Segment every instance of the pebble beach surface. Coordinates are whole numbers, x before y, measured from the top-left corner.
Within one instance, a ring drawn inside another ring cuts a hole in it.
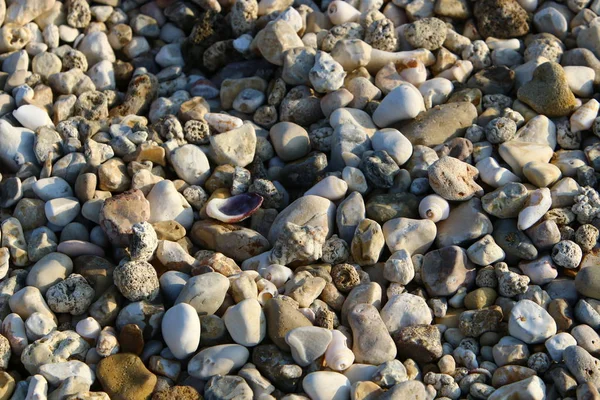
[[[600,197],[598,180],[600,171],[600,0],[18,0],[0,0],[0,400],[600,400]]]

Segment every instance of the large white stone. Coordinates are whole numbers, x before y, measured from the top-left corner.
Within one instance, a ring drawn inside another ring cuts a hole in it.
[[[351,384],[348,378],[344,375],[340,373],[329,371],[319,371],[308,374],[303,380],[302,387],[311,400],[346,400],[350,398]]]
[[[57,226],[65,226],[74,220],[79,213],[81,207],[77,199],[72,197],[67,198],[58,198],[47,201],[45,205],[45,214],[49,222]]]
[[[43,109],[33,105],[27,104],[21,106],[13,112],[13,116],[18,120],[21,125],[28,129],[35,130],[39,127],[48,126],[55,127],[47,112]]]
[[[382,309],[380,315],[386,327],[390,333],[395,332],[402,328],[410,326],[423,324],[428,325],[432,323],[432,316],[428,306],[422,297],[408,293],[403,293],[391,297]]]
[[[374,135],[371,138],[371,143],[374,151],[385,150],[396,163],[400,166],[408,161],[412,154],[413,148],[411,142],[398,130],[391,128],[387,128],[376,131]]]
[[[185,359],[197,350],[200,342],[201,330],[200,320],[195,308],[183,302],[172,307],[165,312],[162,321],[162,332],[163,338],[169,349],[177,359]]]
[[[45,201],[48,201],[56,198],[73,197],[73,191],[69,183],[62,178],[58,177],[49,177],[40,179],[33,183],[32,188],[35,194],[41,199]]]
[[[546,310],[537,304],[530,300],[521,300],[515,304],[510,313],[508,327],[510,335],[523,341],[528,344],[535,344],[543,342],[552,336],[557,333],[557,326],[555,321]]]
[[[11,171],[16,172],[21,164],[31,162],[35,165],[39,165],[34,152],[34,147],[35,133],[28,129],[14,127],[8,122],[4,120],[0,120],[0,164],[4,165]]]
[[[211,172],[209,162],[205,154],[198,146],[192,144],[189,144],[176,148],[171,154],[170,160],[177,175],[187,183],[191,185],[202,185],[210,175]]]
[[[425,110],[423,98],[419,90],[409,83],[404,83],[391,91],[381,102],[373,114],[373,122],[380,127],[387,127],[392,124],[401,121],[414,118],[421,112]]]
[[[254,346],[262,342],[266,334],[266,320],[265,315],[258,300],[254,298],[248,298],[235,305],[229,307],[223,316],[223,321],[233,340],[239,344],[248,347]]]
[[[156,222],[174,220],[178,222],[188,230],[191,228],[194,220],[193,209],[185,199],[176,189],[172,181],[168,180],[164,180],[155,184],[146,198],[150,204],[151,215],[148,222],[152,223]]]
[[[40,367],[39,371],[46,379],[51,384],[57,386],[69,377],[76,377],[82,381],[91,385],[95,380],[95,375],[92,369],[82,361],[73,360],[71,361],[45,364]]]

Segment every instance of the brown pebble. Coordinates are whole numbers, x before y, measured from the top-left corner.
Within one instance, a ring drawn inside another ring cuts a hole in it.
[[[140,356],[143,351],[144,345],[143,333],[139,326],[135,324],[126,324],[120,332],[119,337],[119,343],[121,347],[121,352],[126,353],[132,353]]]

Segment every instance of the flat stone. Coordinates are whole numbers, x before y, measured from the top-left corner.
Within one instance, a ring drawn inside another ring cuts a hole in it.
[[[427,111],[421,113],[407,123],[399,124],[398,130],[414,145],[424,145],[430,147],[441,144],[450,139],[464,135],[465,130],[477,121],[477,109],[473,104],[466,102],[457,102],[436,106]]]

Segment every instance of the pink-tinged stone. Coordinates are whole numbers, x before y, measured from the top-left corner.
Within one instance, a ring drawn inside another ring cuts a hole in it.
[[[137,223],[148,221],[150,214],[150,205],[140,190],[135,189],[110,198],[106,199],[100,211],[99,224],[102,228],[113,245],[123,247],[128,245],[130,236],[132,233],[132,226]]]
[[[69,241],[62,242],[58,245],[57,250],[58,252],[63,253],[73,258],[76,257],[86,255],[92,255],[101,257],[105,257],[105,253],[103,249],[95,244],[89,242],[77,240],[67,240]]]

